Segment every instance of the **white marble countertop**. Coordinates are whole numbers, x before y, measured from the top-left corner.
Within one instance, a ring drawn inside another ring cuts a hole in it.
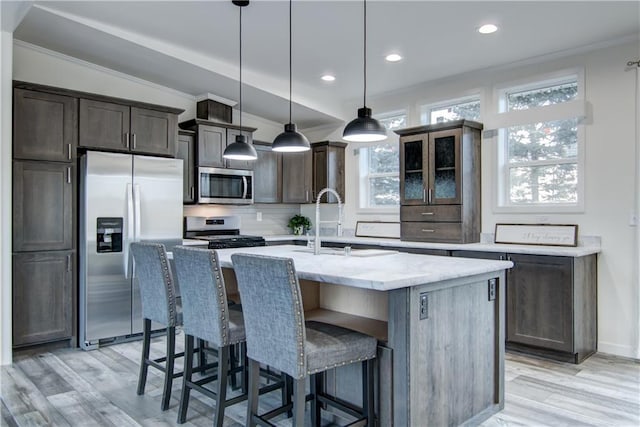
[[[225,249],[217,250],[221,266],[232,268],[231,255],[235,253],[247,253],[292,258],[299,278],[321,282],[382,291],[433,283],[458,278],[493,272],[511,268],[514,264],[509,261],[498,261],[412,254],[393,251],[367,250],[353,249],[350,256],[345,256],[342,249],[323,248],[324,254],[314,255],[304,247],[291,245]]]
[[[573,247],[540,246],[508,244],[480,243],[462,244],[417,242],[401,241],[400,239],[386,238],[345,237],[327,236],[321,236],[321,241],[338,243],[378,245],[382,247],[413,248],[452,250],[516,253],[546,255],[579,257],[599,253],[600,249],[600,245],[589,245]],[[307,236],[283,235],[264,235],[266,242],[284,241],[307,240]]]

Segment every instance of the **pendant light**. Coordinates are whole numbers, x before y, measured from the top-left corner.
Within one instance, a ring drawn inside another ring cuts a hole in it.
[[[364,92],[363,107],[358,109],[358,117],[347,124],[344,129],[343,134],[343,139],[352,142],[367,142],[380,141],[386,139],[387,135],[385,127],[372,117],[372,112],[370,108],[366,107],[366,75],[367,77],[366,57],[366,0],[364,0],[364,62]]]
[[[292,0],[290,0],[289,3],[289,123],[284,125],[284,131],[276,137],[272,145],[272,150],[278,152],[297,152],[308,151],[310,148],[310,144],[307,138],[301,133],[296,131],[296,125],[292,121]]]
[[[226,159],[237,160],[257,160],[257,153],[252,144],[247,143],[246,136],[241,133],[235,137],[235,142],[227,146],[222,156]],[[239,54],[240,58],[239,63],[239,118],[240,128],[242,128],[242,8],[249,4],[249,0],[232,0],[233,4],[239,7]]]

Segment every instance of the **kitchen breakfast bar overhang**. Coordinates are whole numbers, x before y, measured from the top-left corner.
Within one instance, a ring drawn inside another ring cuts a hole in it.
[[[232,253],[248,253],[293,258],[300,282],[306,319],[338,324],[374,336],[379,340],[377,364],[376,397],[376,413],[380,426],[447,426],[479,423],[504,407],[505,271],[513,266],[512,262],[454,258],[374,250],[354,250],[347,256],[343,250],[326,249],[319,255],[313,255],[312,250],[297,246],[269,246],[263,247],[228,249],[218,251],[229,294],[237,293],[231,260]],[[359,403],[361,392],[359,364],[335,369],[326,375],[327,390],[355,403]]]

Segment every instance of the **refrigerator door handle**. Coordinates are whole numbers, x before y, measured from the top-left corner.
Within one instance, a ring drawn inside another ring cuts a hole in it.
[[[242,199],[246,199],[248,190],[248,182],[246,176],[242,176],[243,184],[243,194]]]
[[[140,189],[140,185],[135,183],[133,187],[134,193],[134,221],[135,225],[134,232],[134,241],[140,241],[140,235],[141,229],[140,225],[141,221],[141,212]]]
[[[126,240],[124,246],[124,266],[125,278],[129,278],[129,246],[133,239],[134,208],[133,201],[132,184],[127,184],[126,191],[127,212],[126,225]]]

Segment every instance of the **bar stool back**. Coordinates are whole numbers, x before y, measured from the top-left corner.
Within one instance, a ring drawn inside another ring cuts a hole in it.
[[[182,376],[182,372],[174,373],[174,363],[176,357],[181,357],[184,353],[175,354],[175,327],[182,325],[182,316],[178,312],[176,302],[176,291],[174,281],[164,245],[157,243],[146,243],[137,242],[130,244],[135,263],[135,274],[138,279],[140,289],[143,323],[143,344],[142,355],[137,392],[138,396],[144,394],[149,365],[165,373],[161,410],[166,410],[169,406],[173,379]],[[152,321],[160,323],[166,326],[166,356],[155,359],[149,359]]]
[[[214,426],[223,426],[225,407],[247,399],[245,394],[226,400],[226,394],[228,377],[230,372],[229,367],[230,346],[245,342],[245,331],[242,310],[229,310],[224,280],[216,252],[208,249],[189,248],[178,246],[173,249],[175,267],[180,285],[184,323],[183,328],[185,335],[185,372],[178,416],[178,423],[185,422],[191,388],[214,399],[216,403]],[[211,376],[192,382],[194,346],[194,337],[203,340],[218,348],[217,372]],[[217,379],[217,386],[215,392],[202,386],[203,385]]]
[[[292,259],[257,255],[233,254],[232,259],[244,310],[249,362],[249,398],[246,425],[253,426],[257,423],[268,425],[263,416],[258,415],[257,374],[259,363],[268,364],[290,375],[294,380],[293,426],[304,426],[305,388],[305,379],[311,375],[311,415],[312,425],[320,425],[320,403],[330,404],[366,422],[369,426],[374,426],[373,397],[373,360],[376,353],[377,339],[349,329],[318,322],[305,322],[300,286]],[[327,369],[362,361],[363,367],[363,408],[358,408],[345,402],[338,402],[323,391],[323,374]]]

